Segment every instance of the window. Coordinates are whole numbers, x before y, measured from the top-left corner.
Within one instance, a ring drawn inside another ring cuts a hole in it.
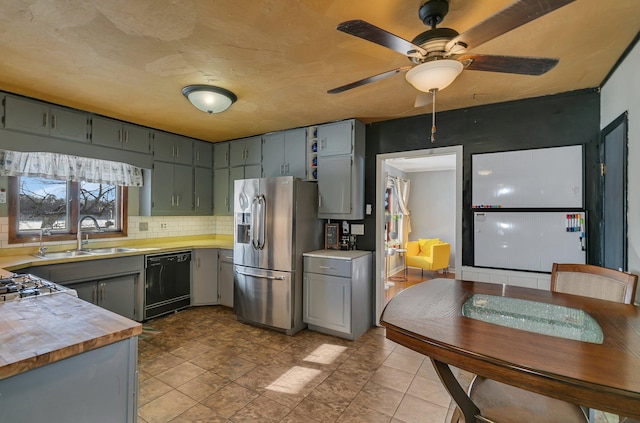
[[[89,214],[96,218],[104,232],[93,234],[91,238],[118,237],[126,236],[126,202],[127,188],[114,185],[84,182],[70,182],[39,177],[10,177],[9,195],[10,207],[9,219],[10,223],[9,242],[21,243],[40,235],[41,229],[48,229],[50,233],[44,239],[50,241],[57,240],[74,239],[77,233],[78,219]]]

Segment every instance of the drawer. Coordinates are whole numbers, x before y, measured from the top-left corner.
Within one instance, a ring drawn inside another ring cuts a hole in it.
[[[351,277],[351,260],[343,260],[332,258],[310,257],[304,257],[304,272],[315,273],[343,277]]]

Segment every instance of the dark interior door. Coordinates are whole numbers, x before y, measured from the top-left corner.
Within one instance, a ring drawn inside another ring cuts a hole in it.
[[[619,117],[604,129],[602,135],[603,191],[602,249],[603,267],[627,271],[627,164],[627,113]]]

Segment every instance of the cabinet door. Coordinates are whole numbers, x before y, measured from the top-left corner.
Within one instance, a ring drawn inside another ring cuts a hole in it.
[[[219,293],[219,304],[229,307],[233,307],[234,301],[234,286],[233,263],[233,250],[219,250],[218,255],[219,271],[218,275]]]
[[[260,178],[262,174],[262,169],[261,165],[246,165],[248,166],[244,166],[244,179]]]
[[[285,175],[297,177],[302,179],[306,179],[307,175],[306,150],[307,150],[306,141],[306,129],[302,128],[289,130],[284,132],[284,165]],[[264,155],[263,157],[263,169],[264,167]]]
[[[193,140],[189,138],[178,136],[176,136],[174,140],[175,149],[174,158],[174,163],[187,164],[191,165],[193,162]]]
[[[235,181],[238,180],[245,179],[245,169],[244,165],[239,167],[231,167],[229,170],[229,213],[232,214],[233,212],[233,206],[235,197],[234,194],[234,189]]]
[[[76,141],[85,142],[87,141],[88,124],[88,118],[86,114],[56,107],[51,107],[50,112],[50,135],[60,138]]]
[[[194,192],[195,190],[194,207],[195,213],[199,215],[211,215],[213,211],[213,172],[211,168],[204,168],[196,167],[194,173]]]
[[[284,132],[278,132],[263,136],[262,159],[262,165],[263,175],[265,178],[283,176],[285,173],[285,165],[284,161],[285,149],[285,136]]]
[[[49,109],[48,105],[38,102],[10,96],[5,96],[5,108],[4,127],[7,129],[45,135],[49,135]]]
[[[155,160],[159,160],[167,162],[174,162],[174,135],[167,133],[158,131],[154,131],[153,136],[153,152]]]
[[[139,152],[147,154],[151,152],[150,145],[150,131],[146,128],[134,125],[123,124],[123,148],[127,150]]]
[[[98,305],[98,299],[97,290],[98,284],[94,281],[79,283],[68,285],[69,288],[76,290],[78,297],[79,298],[93,304]]]
[[[214,215],[218,216],[231,214],[230,207],[229,186],[230,188],[229,171],[228,167],[221,169],[214,170],[214,186],[213,190],[214,196],[213,201]]]
[[[262,136],[256,136],[245,139],[246,148],[245,159],[245,164],[256,165],[260,165],[262,160]]]
[[[121,123],[116,121],[99,117],[92,117],[92,135],[91,139],[93,144],[111,147],[120,148],[122,147],[123,131]]]
[[[174,179],[173,188],[175,197],[174,202],[174,209],[177,214],[190,214],[193,210],[193,169],[191,166],[179,164],[174,164]]]
[[[171,163],[160,162],[156,161],[153,165],[151,190],[152,212],[153,215],[161,215],[172,211],[172,206],[175,201],[173,189],[174,179],[173,171],[175,166]]]
[[[232,141],[229,143],[230,149],[230,162],[229,164],[231,167],[236,166],[241,166],[247,164],[261,164],[261,143],[262,139],[261,136],[256,136],[243,139]]]
[[[211,305],[218,304],[218,249],[197,249],[193,251],[193,258],[192,262],[193,270],[191,298],[192,305]]]
[[[211,168],[213,164],[213,156],[212,154],[213,148],[212,144],[208,142],[204,142],[194,141],[193,146],[194,150],[193,155],[194,165],[201,167]]]
[[[350,155],[340,156],[318,157],[318,184],[319,204],[318,213],[329,214],[347,214],[351,212],[352,160]]]
[[[326,156],[346,154],[351,154],[352,150],[353,132],[353,121],[350,120],[344,121],[321,125],[318,126],[318,156]]]
[[[305,272],[303,279],[303,321],[306,323],[349,334],[351,333],[351,280],[352,279]]]
[[[228,141],[223,143],[216,143],[213,145],[214,163],[214,169],[226,168],[229,167],[229,145]]]
[[[137,275],[127,275],[98,281],[98,305],[115,313],[133,320],[136,318],[135,311],[136,285]]]

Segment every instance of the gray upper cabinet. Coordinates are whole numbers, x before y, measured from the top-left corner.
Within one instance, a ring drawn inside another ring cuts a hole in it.
[[[193,210],[192,206],[193,188],[193,167],[189,165],[178,164],[156,161],[153,166],[151,189],[151,199],[152,197],[151,212],[152,215],[187,215],[192,214]]]
[[[354,120],[347,120],[345,121],[335,122],[318,126],[318,131],[317,135],[318,141],[318,156],[328,156],[348,154],[352,154],[353,141],[353,124]]]
[[[86,142],[88,131],[88,115],[84,113],[75,111],[61,107],[52,106],[46,103],[6,95],[4,99],[5,113],[3,118],[4,128],[6,129],[48,136],[75,141]]]
[[[211,168],[213,165],[213,146],[210,142],[197,141],[193,141],[193,165],[200,167]]]
[[[219,216],[228,215],[232,215],[231,207],[230,190],[229,168],[222,168],[220,169],[215,169],[214,172],[213,206],[214,215]]]
[[[263,136],[262,157],[262,171],[264,177],[291,176],[297,177],[302,179],[306,179],[306,129],[301,128],[268,134]]]
[[[93,144],[109,147],[118,148],[147,154],[151,152],[150,144],[151,140],[151,131],[146,128],[106,118],[95,116],[92,119],[92,132],[91,139]]]
[[[262,145],[262,136],[255,136],[252,137],[236,140],[230,142],[230,166],[261,165],[262,155],[261,149]]]
[[[153,144],[154,160],[158,160],[175,163],[186,164],[193,164],[193,140],[189,138],[169,133],[157,131],[154,131],[153,136]]]
[[[220,169],[229,167],[229,142],[222,142],[213,144],[214,164],[214,169]]]
[[[354,119],[338,122],[318,126],[318,140],[319,141],[317,167],[319,204],[318,217],[324,219],[362,219],[364,215],[364,166],[365,144],[365,125]]]
[[[213,189],[212,185],[213,181],[213,172],[212,168],[196,167],[194,169],[194,190],[195,194],[194,201],[194,211],[196,215],[212,215],[213,211]]]

